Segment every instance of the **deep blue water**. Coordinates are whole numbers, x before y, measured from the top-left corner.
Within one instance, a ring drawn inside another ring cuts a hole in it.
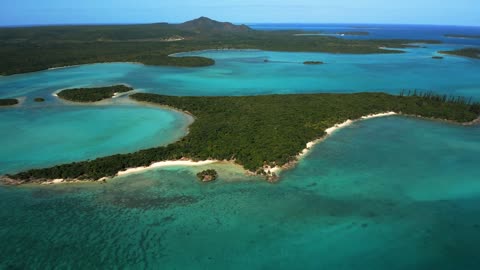
[[[114,178],[105,184],[90,183],[43,186],[0,187],[0,269],[370,269],[476,269],[480,263],[477,252],[480,241],[480,179],[478,169],[480,158],[480,127],[455,125],[443,122],[395,116],[357,122],[336,132],[318,145],[294,169],[283,172],[280,183],[270,184],[258,178],[246,176],[239,166],[217,164],[201,167],[169,167]],[[176,95],[249,95],[279,93],[386,91],[391,93],[414,88],[480,98],[480,61],[447,55],[441,62],[430,58],[440,50],[470,46],[476,41],[460,40],[445,44],[409,49],[404,54],[386,55],[343,55],[316,53],[291,53],[256,51],[208,51],[182,54],[207,56],[216,59],[216,66],[201,68],[155,67],[122,63],[87,65],[4,77],[0,77],[0,97],[22,98],[20,106],[0,109],[0,173],[91,158],[118,152],[129,152],[150,146],[166,144],[183,136],[190,119],[182,114],[154,107],[148,107],[120,98],[87,106],[62,102],[51,94],[63,88],[128,83],[140,91]],[[430,38],[449,33],[477,33],[471,28],[410,27],[404,30],[396,26],[374,32],[370,37],[377,38],[395,33],[396,38]],[[195,173],[208,168],[215,168],[221,177],[215,182],[207,184],[197,182]],[[320,66],[304,66],[305,60],[320,60],[328,63]],[[39,104],[33,101],[34,97],[45,97],[47,102]],[[329,24],[330,31],[344,31],[346,26],[340,30]],[[317,30],[326,29],[324,25],[316,25]]]
[[[443,36],[447,34],[474,35],[480,35],[480,27],[476,26],[449,26],[427,25],[401,25],[367,24],[289,24],[281,24],[257,23],[248,25],[254,29],[261,30],[300,30],[308,32],[331,33],[335,33],[349,31],[355,31],[370,32],[369,36],[345,36],[342,38],[353,39],[405,39],[428,40],[439,40],[445,43],[465,45],[471,45],[480,46],[480,39],[450,38]]]

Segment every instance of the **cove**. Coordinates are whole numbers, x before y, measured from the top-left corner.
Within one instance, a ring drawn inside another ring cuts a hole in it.
[[[0,139],[2,147],[0,154],[0,174],[13,173],[27,169],[43,167],[90,159],[120,153],[134,152],[138,150],[172,143],[185,135],[187,131],[187,126],[193,121],[191,117],[176,111],[130,104],[102,105],[51,105],[47,101],[45,105],[27,106],[29,105],[11,108],[0,108]]]

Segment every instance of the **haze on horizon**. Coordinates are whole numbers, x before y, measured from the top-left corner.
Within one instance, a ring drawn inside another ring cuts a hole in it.
[[[307,0],[288,1],[282,0],[225,0],[221,2],[206,0],[102,0],[65,1],[61,0],[19,0],[0,3],[0,26],[21,25],[76,24],[117,24],[167,22],[176,23],[204,16],[217,20],[239,23],[366,23],[391,24],[419,24],[480,26],[480,1],[476,0],[411,0],[395,1],[373,0],[341,0],[329,1]]]

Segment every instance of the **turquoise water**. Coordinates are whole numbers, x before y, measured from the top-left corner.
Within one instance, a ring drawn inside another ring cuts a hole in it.
[[[50,96],[51,92],[62,88],[87,86],[108,85],[119,83],[128,83],[141,91],[172,95],[242,95],[326,92],[344,92],[379,91],[397,94],[403,89],[416,89],[472,97],[480,100],[480,65],[478,60],[446,55],[442,61],[430,58],[439,50],[458,48],[463,46],[459,45],[441,44],[443,45],[429,45],[425,48],[408,49],[405,54],[371,55],[356,55],[313,53],[295,53],[260,51],[213,51],[179,54],[180,55],[197,55],[211,57],[216,60],[216,66],[201,68],[158,67],[124,63],[86,65],[82,66],[6,77],[0,77],[0,97],[39,96]],[[307,60],[325,61],[326,65],[302,65]]]
[[[157,269],[456,269],[476,269],[479,263],[478,248],[480,241],[480,183],[478,179],[478,154],[480,150],[480,128],[460,126],[402,117],[389,117],[358,122],[335,133],[319,145],[294,169],[284,173],[282,180],[276,184],[269,184],[259,179],[244,176],[239,168],[225,165],[213,165],[219,171],[220,179],[214,183],[202,184],[195,179],[194,173],[202,169],[176,167],[120,177],[105,184],[72,184],[49,186],[0,187],[0,269],[94,268]]]
[[[294,169],[283,173],[280,183],[270,185],[261,179],[245,176],[241,168],[224,164],[193,168],[177,167],[159,169],[117,178],[105,184],[91,183],[44,186],[0,187],[0,269],[83,269],[87,268],[174,269],[476,269],[480,262],[477,252],[480,241],[480,187],[478,168],[480,149],[480,126],[469,127],[402,117],[389,117],[359,122],[339,131],[321,143]],[[463,46],[444,44],[406,50],[406,54],[384,55],[340,55],[316,53],[291,53],[256,51],[211,51],[182,54],[207,56],[216,59],[216,66],[201,68],[155,67],[124,63],[96,64],[17,75],[0,78],[0,98],[11,97],[22,98],[19,106],[0,109],[0,174],[137,150],[170,143],[185,135],[190,118],[180,113],[134,103],[123,97],[92,105],[76,105],[59,100],[51,94],[63,88],[129,83],[138,91],[177,95],[242,95],[278,93],[385,91],[397,94],[403,88],[432,90],[442,93],[471,96],[480,101],[479,60],[448,56],[441,60],[430,59],[439,50],[457,48]],[[213,167],[220,173],[220,180],[204,185],[196,180],[195,172]],[[320,60],[328,64],[318,66],[304,66],[305,60]],[[45,103],[33,103],[34,97],[45,97]]]
[[[0,108],[0,139],[1,143],[0,158],[0,174],[12,173],[27,169],[45,167],[69,162],[85,160],[120,153],[126,153],[174,142],[186,134],[186,129],[191,120],[186,115],[174,111],[136,105],[95,105],[91,106],[59,105],[51,105],[52,102],[48,101],[41,105],[23,106],[15,108]]]

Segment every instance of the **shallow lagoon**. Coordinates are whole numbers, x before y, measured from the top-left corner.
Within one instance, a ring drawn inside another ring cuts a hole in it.
[[[129,104],[119,105],[100,105],[84,106],[80,105],[50,106],[47,101],[45,105],[38,105],[30,107],[0,108],[0,140],[2,144],[0,152],[0,174],[12,173],[28,169],[46,167],[76,161],[80,161],[120,153],[127,153],[139,150],[172,143],[185,135],[192,120],[189,116],[175,111]]]
[[[467,127],[401,117],[388,117],[359,122],[337,132],[315,148],[294,170],[287,171],[279,184],[269,184],[259,179],[244,177],[240,168],[224,165],[214,165],[220,174],[220,180],[209,184],[199,184],[193,173],[203,169],[174,167],[121,177],[104,184],[69,184],[45,187],[31,186],[0,188],[0,245],[2,249],[0,268],[29,266],[35,268],[71,267],[78,268],[120,266],[132,269],[246,269],[289,269],[301,267],[305,269],[473,269],[479,262],[476,248],[480,240],[480,183],[478,179],[479,127]]]
[[[203,168],[172,167],[117,178],[105,184],[92,183],[43,186],[0,187],[0,268],[106,268],[116,266],[134,269],[246,269],[289,269],[301,267],[307,269],[474,269],[478,264],[477,247],[480,242],[480,183],[478,179],[478,158],[480,151],[480,129],[403,117],[389,117],[359,122],[336,133],[320,144],[294,169],[284,173],[281,182],[273,185],[255,177],[245,177],[240,167],[225,165],[211,165],[220,172],[220,180],[209,184],[198,183],[194,174]],[[173,141],[185,133],[184,115],[115,99],[109,104],[93,106],[74,106],[61,102],[50,94],[62,88],[127,83],[142,91],[176,95],[241,95],[275,93],[382,91],[396,93],[403,88],[417,88],[480,98],[480,66],[477,60],[448,56],[441,60],[430,59],[435,51],[451,45],[429,46],[425,48],[408,49],[408,53],[399,55],[342,55],[253,51],[213,51],[190,53],[216,58],[217,66],[196,69],[157,67],[120,63],[87,65],[0,78],[0,97],[24,97],[25,101],[18,107],[0,109],[1,170],[6,171],[67,161],[81,160],[115,152],[128,152]],[[317,66],[303,66],[305,60],[321,60],[328,64]],[[39,96],[48,98],[44,104],[33,103],[32,99]]]
[[[0,78],[0,97],[19,97],[23,100],[21,105],[13,108],[0,108],[0,141],[6,143],[0,153],[0,173],[14,172],[19,170],[93,158],[106,155],[129,152],[172,142],[185,134],[186,120],[176,112],[141,107],[125,98],[119,98],[93,106],[77,106],[61,101],[51,94],[65,88],[99,86],[127,83],[135,87],[136,91],[175,95],[233,95],[284,94],[314,92],[339,92],[384,91],[396,94],[402,89],[425,89],[443,93],[467,96],[480,100],[480,66],[479,61],[455,56],[447,56],[442,60],[430,59],[437,51],[458,46],[443,44],[409,49],[404,54],[368,55],[342,55],[319,53],[293,53],[250,50],[206,51],[187,53],[178,55],[197,55],[215,58],[216,66],[201,68],[156,67],[129,63],[117,63],[85,65],[10,76]],[[303,65],[305,60],[320,60],[327,63],[323,65]],[[45,103],[37,103],[32,100],[38,96],[46,99]]]
[[[408,49],[405,54],[346,55],[342,54],[275,52],[253,50],[235,51],[208,51],[180,54],[179,55],[196,55],[210,57],[216,60],[216,66],[200,68],[157,67],[126,63],[96,64],[4,77],[0,77],[0,97],[13,97],[37,95],[48,95],[52,92],[61,88],[106,85],[127,83],[141,91],[172,95],[243,95],[333,92],[348,92],[379,91],[397,94],[403,89],[415,89],[457,95],[472,96],[480,100],[480,60],[445,55],[443,60],[431,59],[437,51],[462,47],[458,45],[441,44],[443,45],[429,45],[425,48]],[[303,62],[308,60],[324,61],[325,65],[304,65]]]

